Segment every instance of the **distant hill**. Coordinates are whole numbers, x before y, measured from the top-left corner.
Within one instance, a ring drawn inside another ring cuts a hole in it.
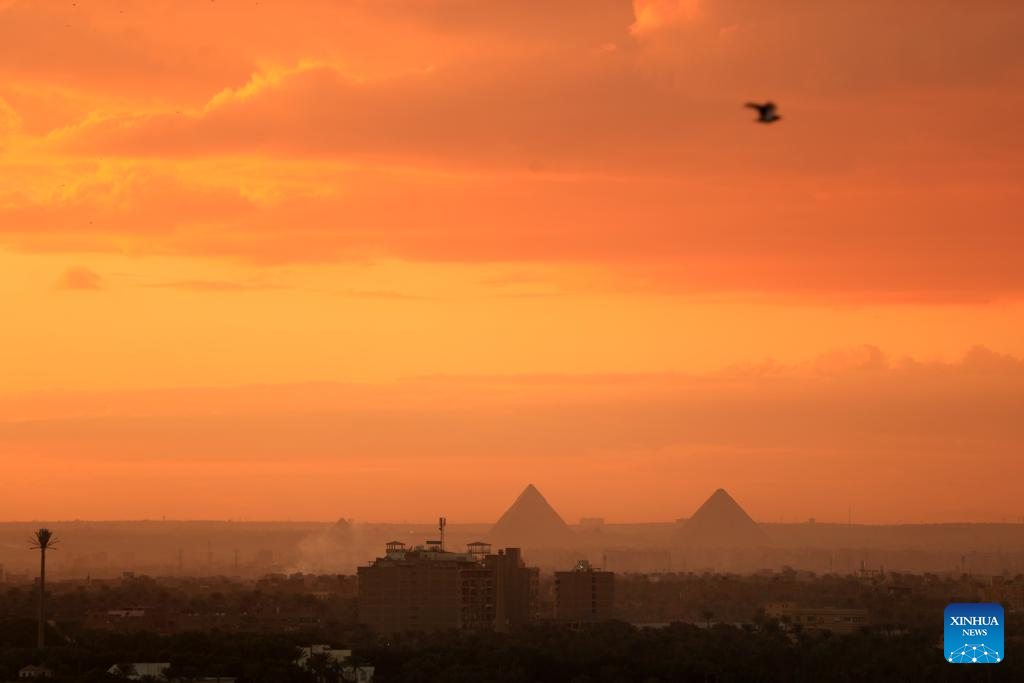
[[[574,533],[538,490],[530,483],[496,523],[488,535],[491,543],[501,547],[544,548],[565,548],[573,545],[576,540]]]
[[[690,518],[680,523],[676,529],[675,540],[688,547],[713,548],[749,548],[762,547],[769,544],[769,538],[762,528],[755,522],[724,489],[717,489]]]

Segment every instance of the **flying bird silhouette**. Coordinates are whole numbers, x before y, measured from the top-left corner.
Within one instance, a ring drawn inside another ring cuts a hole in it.
[[[757,110],[758,114],[758,118],[755,122],[762,123],[772,123],[777,121],[782,118],[776,113],[777,109],[776,105],[771,101],[761,104],[749,102],[744,105],[747,107]]]

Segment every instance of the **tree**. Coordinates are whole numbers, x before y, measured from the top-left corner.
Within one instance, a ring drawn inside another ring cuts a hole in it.
[[[325,683],[332,668],[332,661],[330,657],[327,653],[319,652],[315,652],[310,655],[308,659],[307,667],[314,675],[317,683]]]
[[[38,605],[38,623],[37,646],[41,652],[45,646],[45,571],[46,551],[53,548],[59,541],[48,528],[40,528],[30,540],[30,549],[40,550],[39,600]]]
[[[133,663],[127,662],[122,663],[115,664],[116,672],[116,677],[124,679],[132,679],[136,674],[136,669]]]

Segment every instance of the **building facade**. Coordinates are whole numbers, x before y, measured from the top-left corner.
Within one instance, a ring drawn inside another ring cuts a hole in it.
[[[595,569],[585,560],[580,560],[572,571],[555,572],[555,616],[557,620],[571,622],[593,622],[614,619],[614,573]]]
[[[495,582],[495,606],[494,629],[499,632],[510,632],[517,631],[536,619],[538,608],[539,569],[535,567],[527,567],[523,559],[519,548],[507,548],[494,554],[483,555],[483,563],[493,574]]]
[[[385,555],[358,569],[360,621],[383,633],[410,631],[465,630],[486,630],[509,631],[522,627],[536,616],[538,569],[525,566],[518,548],[509,548],[492,555],[489,544],[471,543],[466,552],[450,552],[434,542],[408,550],[402,542],[387,543]]]

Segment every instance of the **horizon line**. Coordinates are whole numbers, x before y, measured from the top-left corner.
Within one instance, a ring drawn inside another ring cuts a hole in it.
[[[105,518],[83,519],[36,518],[32,519],[2,519],[0,524],[85,524],[146,523],[209,523],[232,524],[294,524],[327,525],[336,524],[343,519],[354,525],[385,525],[392,526],[407,525],[436,527],[436,521],[378,521],[340,518],[332,520],[267,518],[252,519],[216,518],[133,518],[119,519]],[[919,521],[867,522],[825,521],[814,518],[807,518],[802,521],[764,521],[752,520],[759,525],[814,525],[844,527],[919,526],[976,525],[1009,526],[1024,526],[1024,516],[1014,521],[969,521],[965,520],[943,521]],[[613,521],[603,520],[602,526],[653,525],[657,524],[672,525],[687,521],[689,517],[681,517],[673,520],[635,521]],[[492,526],[497,522],[468,521],[449,523],[448,527],[473,526]],[[581,522],[572,523],[566,522],[568,527],[583,527]]]

